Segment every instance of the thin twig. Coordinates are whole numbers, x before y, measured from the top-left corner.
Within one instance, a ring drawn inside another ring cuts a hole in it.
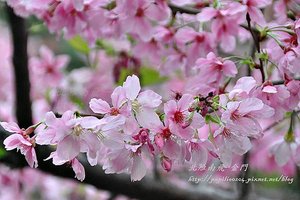
[[[171,9],[173,14],[176,14],[177,12],[182,13],[190,14],[195,15],[199,13],[201,11],[199,10],[194,8],[188,7],[180,7],[175,5],[171,3],[168,4],[170,8]]]
[[[275,85],[280,85],[285,84],[285,80],[278,80],[276,81],[272,81],[272,84]],[[294,78],[293,80],[300,80],[300,77],[296,77],[298,78]]]
[[[246,19],[249,30],[254,41],[255,46],[258,53],[261,53],[260,47],[260,43],[258,34],[254,31],[253,30],[253,29],[251,25],[251,19],[249,13],[246,14]],[[261,73],[262,79],[263,84],[265,81],[265,75],[264,70],[263,61],[260,57],[259,59],[260,64],[259,69]]]

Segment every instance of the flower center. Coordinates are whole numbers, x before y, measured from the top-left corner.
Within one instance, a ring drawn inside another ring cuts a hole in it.
[[[138,8],[136,13],[136,17],[140,17],[144,16],[144,12],[143,8]]]
[[[225,128],[224,128],[222,132],[222,133],[224,136],[225,137],[230,137],[231,133],[229,129]]]
[[[138,101],[137,100],[133,100],[135,101],[132,101],[132,109],[135,113],[139,112],[141,106],[140,105]]]
[[[115,116],[119,114],[120,114],[119,109],[117,108],[111,108],[110,115]]]
[[[233,121],[238,119],[242,116],[236,111],[235,111],[231,114],[231,118],[230,116],[231,120],[233,120]]]
[[[198,43],[202,43],[204,40],[204,36],[202,35],[197,35],[196,38],[195,38]]]
[[[149,130],[144,128],[142,129],[141,129],[137,135],[133,136],[133,140],[134,139],[138,141],[143,144],[149,141]]]
[[[179,124],[180,122],[180,124],[184,122],[184,116],[182,112],[180,111],[176,111],[174,114],[174,121]]]
[[[171,135],[172,134],[169,128],[164,128],[162,131],[162,136],[165,138],[169,138]]]
[[[83,128],[79,125],[78,125],[73,128],[73,132],[71,132],[77,136],[80,136],[82,134],[83,130]]]

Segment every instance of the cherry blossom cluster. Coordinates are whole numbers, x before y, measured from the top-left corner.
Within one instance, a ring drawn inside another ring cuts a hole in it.
[[[101,164],[106,173],[129,173],[132,181],[142,180],[154,159],[158,159],[163,169],[168,172],[180,166],[205,166],[217,158],[225,168],[231,167],[240,157],[251,150],[251,160],[257,168],[268,170],[278,165],[290,172],[293,167],[300,166],[300,158],[296,156],[300,151],[299,134],[296,129],[295,119],[299,112],[300,92],[300,25],[299,12],[296,5],[300,0],[279,0],[272,4],[271,0],[214,1],[188,0],[101,0],[42,0],[23,1],[15,0],[6,0],[20,16],[35,15],[45,23],[49,30],[58,34],[63,34],[68,39],[79,35],[89,42],[90,48],[86,54],[88,67],[74,70],[68,76],[61,72],[70,60],[66,55],[55,56],[48,48],[42,47],[39,52],[40,56],[31,58],[30,67],[32,74],[33,92],[32,96],[36,103],[46,102],[45,115],[33,126],[23,129],[13,122],[1,122],[1,126],[7,131],[13,133],[4,142],[6,150],[19,149],[31,167],[38,167],[35,149],[36,145],[45,145],[53,147],[53,151],[47,159],[52,159],[54,165],[70,164],[74,171],[77,179],[82,180],[86,177],[81,157],[85,153],[88,163],[93,166]],[[169,78],[160,91],[156,88],[141,88],[143,79],[140,75],[140,66],[147,66],[158,71],[160,75]],[[81,110],[72,105],[58,106],[57,102],[69,102],[60,98],[59,91],[67,91],[73,95],[78,93],[89,107]],[[267,126],[287,119],[291,121],[280,134],[264,134],[272,129]],[[123,68],[132,72],[121,85],[112,90],[113,83],[119,81]],[[241,44],[251,41],[254,47],[253,53],[242,54],[239,50]],[[267,20],[261,9],[275,11],[272,20]],[[174,13],[174,8],[191,9],[192,14]],[[268,159],[260,166],[262,155]],[[108,46],[114,50],[108,53]]]
[[[187,93],[168,101],[162,105],[161,96],[150,90],[141,91],[140,83],[138,77],[134,75],[128,77],[122,86],[116,87],[111,96],[111,105],[102,99],[91,99],[90,108],[97,116],[83,116],[68,110],[61,116],[57,117],[52,111],[46,114],[45,121],[26,129],[21,129],[14,123],[1,122],[1,126],[6,130],[14,133],[4,141],[7,150],[19,148],[31,167],[37,167],[37,160],[34,148],[36,144],[41,145],[56,145],[56,150],[47,158],[53,160],[53,164],[58,165],[70,162],[78,180],[83,180],[85,176],[84,169],[77,158],[80,153],[86,153],[89,164],[93,166],[99,163],[103,163],[103,169],[108,173],[119,173],[126,172],[130,174],[133,181],[142,179],[146,174],[146,161],[159,155],[162,167],[167,171],[171,171],[173,163],[189,163],[199,165],[205,165],[209,156],[219,158],[225,167],[231,166],[233,154],[243,155],[251,149],[250,138],[261,138],[263,133],[258,120],[275,116],[274,104],[279,103],[277,98],[269,98],[276,95],[280,88],[268,85],[261,86],[251,77],[244,77],[238,80],[236,85],[230,93],[216,96],[210,93],[207,97],[195,96]],[[209,132],[207,139],[200,139],[199,134],[199,129],[211,121],[219,126],[215,131]],[[281,164],[287,161],[285,157],[280,157],[277,161]],[[39,126],[34,136],[29,135]],[[160,106],[163,112],[158,112]],[[281,102],[284,107],[285,102]],[[292,145],[293,141],[288,144]]]
[[[33,14],[45,22],[49,30],[58,34],[63,33],[65,37],[70,38],[76,35],[80,35],[88,41],[93,46],[98,38],[112,38],[120,40],[127,40],[129,36],[134,42],[132,52],[137,58],[146,60],[148,64],[157,68],[164,74],[174,73],[174,68],[189,73],[198,58],[206,56],[211,51],[216,53],[219,45],[224,52],[231,52],[235,49],[237,41],[244,41],[251,38],[251,34],[245,29],[247,13],[252,24],[258,24],[259,39],[263,39],[267,36],[275,38],[267,47],[266,51],[274,48],[273,43],[277,42],[276,47],[279,51],[273,51],[270,56],[271,60],[282,60],[277,64],[286,66],[293,61],[297,65],[299,51],[295,49],[295,36],[288,34],[294,29],[299,29],[299,20],[294,22],[288,18],[287,9],[291,12],[293,16],[297,18],[298,10],[294,5],[300,2],[296,0],[275,2],[273,6],[276,19],[270,23],[266,21],[261,9],[271,5],[272,1],[268,0],[219,1],[174,0],[170,1],[162,0],[93,0],[69,0],[65,1],[53,0],[34,0],[30,1],[8,0],[7,3],[14,8],[15,12],[23,16],[27,16]],[[169,5],[180,6],[192,5],[198,13],[197,15],[179,14],[173,15]]]

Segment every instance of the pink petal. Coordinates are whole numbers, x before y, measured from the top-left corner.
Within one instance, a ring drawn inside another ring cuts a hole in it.
[[[289,144],[287,142],[283,141],[284,142],[280,143],[274,151],[275,160],[278,165],[280,166],[284,166],[290,159],[291,154],[291,150]]]
[[[46,46],[42,46],[39,51],[40,54],[43,59],[46,59],[44,60],[48,63],[52,63],[53,59],[54,56],[52,51]]]
[[[14,134],[12,135],[11,135],[5,139],[3,143],[4,143],[5,147],[7,150],[11,150],[17,148],[23,148],[24,145],[28,146],[32,146],[32,144],[28,141],[25,139],[24,138],[22,135],[18,134]]]
[[[157,134],[154,138],[155,143],[159,148],[159,149],[163,148],[164,144],[164,140],[161,135]]]
[[[130,100],[135,100],[138,95],[141,89],[139,78],[135,75],[131,75],[133,76],[128,76],[126,80],[123,84],[123,88],[124,88],[126,93],[126,97]]]
[[[87,117],[82,117],[79,122],[82,127],[86,129],[92,129],[98,126],[104,125],[106,122],[95,117],[91,116]]]
[[[276,88],[277,87],[271,86],[265,86],[262,91],[266,93],[274,94],[278,92]]]
[[[158,107],[161,103],[162,102],[161,99],[162,97],[156,93],[151,90],[147,90],[143,92],[142,92],[139,94],[137,99],[141,106],[149,108],[154,108]]]
[[[205,123],[204,119],[199,113],[195,113],[193,117],[192,122],[190,126],[196,129],[198,129],[205,125]]]
[[[81,181],[83,181],[85,178],[85,170],[82,164],[75,158],[72,161],[72,168],[75,173],[75,178],[76,178]]]
[[[164,111],[167,116],[172,116],[177,109],[177,104],[175,100],[169,100],[171,101],[167,101],[164,105]]]
[[[126,95],[123,87],[119,86],[116,88],[115,88],[111,96],[112,102],[113,107],[116,108],[120,108],[124,103],[125,101],[126,103]]]
[[[190,105],[193,101],[194,100],[192,95],[188,94],[184,94],[178,102],[178,110],[183,111],[189,110],[187,109],[191,106]]]
[[[140,156],[134,156],[133,159],[133,163],[131,171],[131,181],[138,181],[142,179],[146,174],[147,170],[146,170],[147,168],[144,162],[141,158]]]
[[[201,22],[204,22],[209,21],[214,17],[217,15],[218,11],[216,9],[212,8],[208,8],[210,7],[202,9],[201,13],[197,14],[197,20]]]
[[[240,89],[247,92],[248,94],[257,84],[257,83],[255,79],[253,77],[249,76],[250,77],[243,77],[238,80],[234,88],[235,89]]]
[[[106,120],[107,123],[101,128],[102,131],[106,131],[114,129],[119,127],[125,124],[126,120],[126,118],[124,116],[120,115],[116,116],[111,116],[101,119],[102,120]]]
[[[25,158],[31,168],[34,168],[32,167],[37,168],[38,166],[38,165],[35,149],[31,147],[27,150],[27,151],[25,155]]]
[[[199,149],[192,151],[192,163],[196,165],[197,166],[205,166],[207,162],[208,157],[207,150],[205,148],[201,147],[199,147]]]
[[[39,131],[36,137],[36,143],[40,145],[43,145],[54,144],[58,141],[53,141],[56,135],[56,130],[51,128],[46,128],[48,129],[45,129],[41,131]]]
[[[193,28],[189,27],[185,27],[180,29],[176,32],[175,37],[176,41],[180,43],[184,44],[188,42],[194,41],[194,40],[197,35],[197,33]]]
[[[179,144],[178,144],[172,140],[168,139],[165,143],[164,148],[163,146],[163,151],[166,156],[172,159],[177,159],[179,155],[180,150],[181,152],[180,148]]]
[[[93,100],[92,98],[89,104],[89,106],[94,113],[98,113],[103,114],[109,113],[111,108],[110,109],[110,105],[105,101],[101,99],[97,99],[93,98]]]
[[[243,115],[250,113],[251,111],[255,111],[262,110],[264,106],[263,102],[259,99],[255,98],[250,98],[243,100],[240,104],[239,109],[238,109],[240,114]]]
[[[153,109],[149,108],[143,108],[138,112],[136,113],[136,117],[138,122],[142,127],[150,129],[151,128],[155,126],[160,126],[161,124],[161,122],[158,115],[157,115]]]
[[[221,41],[221,45],[220,45],[222,49],[226,52],[229,52],[233,51],[236,46],[236,40],[234,36],[230,35],[228,36],[224,37],[226,36],[224,36]]]
[[[237,73],[237,69],[235,64],[234,63],[234,62],[227,60],[223,63],[223,69],[224,75],[231,77],[234,77]]]
[[[58,142],[57,149],[57,156],[63,160],[69,160],[69,161],[76,157],[79,154],[80,150],[80,143],[79,139],[74,136],[70,135],[66,137],[59,143]]]
[[[12,122],[6,123],[8,122],[0,122],[0,124],[3,128],[4,129],[9,132],[16,133],[21,133],[22,131],[16,123]]]
[[[225,139],[225,142],[229,150],[239,155],[243,155],[244,154],[250,150],[252,146],[250,141],[248,137],[238,137],[234,136]]]
[[[57,119],[54,113],[52,112],[47,112],[46,114],[45,121],[46,125],[51,127],[55,127],[56,125]]]
[[[265,25],[266,23],[265,18],[262,12],[259,8],[254,7],[250,6],[252,7],[248,7],[248,12],[252,21],[253,21],[260,25]]]

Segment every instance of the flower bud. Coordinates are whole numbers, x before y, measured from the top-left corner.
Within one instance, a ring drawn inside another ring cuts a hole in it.
[[[172,160],[171,160],[167,157],[163,156],[161,159],[161,164],[164,170],[166,170],[168,172],[171,170],[172,166]]]

